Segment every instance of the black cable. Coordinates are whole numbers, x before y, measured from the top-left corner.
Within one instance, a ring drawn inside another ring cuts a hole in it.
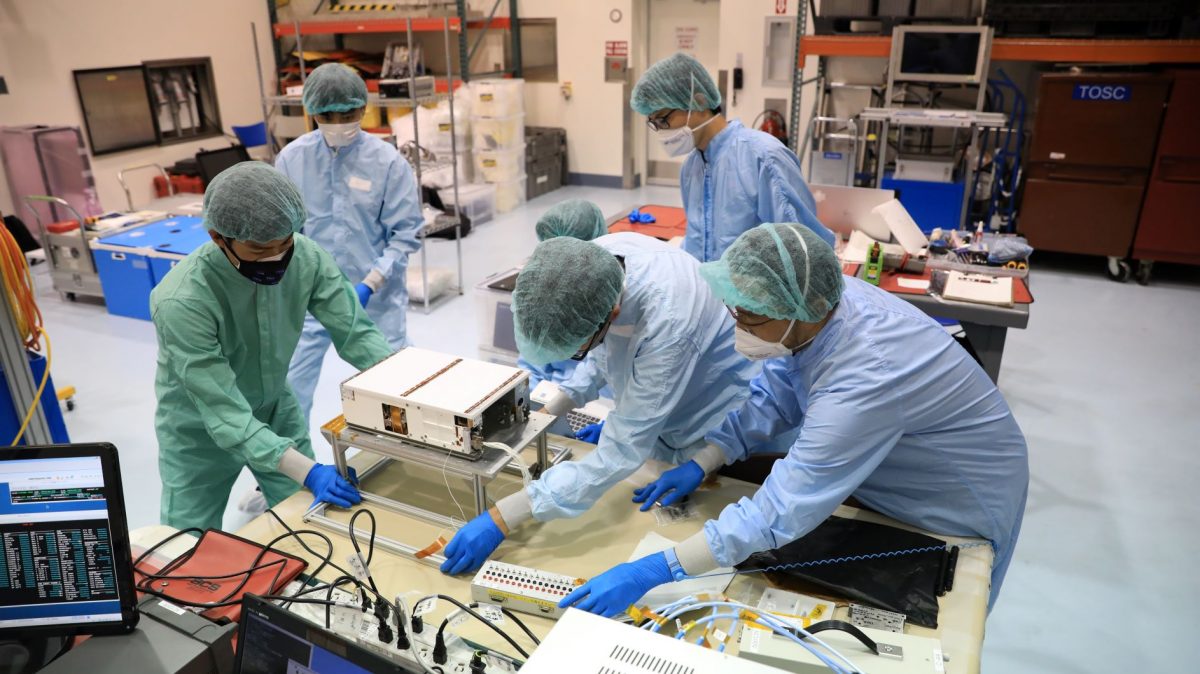
[[[525,658],[529,658],[529,654],[510,636],[503,630],[458,600],[448,596],[440,594],[429,595],[449,602],[465,612],[472,617],[485,624],[503,638],[511,645]]]
[[[378,594],[378,589],[372,575],[369,573],[369,567],[373,558],[373,554],[375,543],[377,524],[373,512],[364,508],[360,508],[353,513],[349,521],[348,528],[348,533],[354,549],[359,558],[362,559],[362,553],[357,538],[355,524],[358,517],[364,514],[368,516],[371,524],[368,547],[368,552],[364,563],[367,569],[368,582],[373,590]]]
[[[532,640],[535,645],[540,645],[540,641],[528,627],[512,612],[505,608],[501,607],[502,613],[509,618]]]

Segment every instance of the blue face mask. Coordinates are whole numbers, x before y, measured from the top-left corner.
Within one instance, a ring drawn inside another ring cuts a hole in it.
[[[229,253],[238,262],[234,266],[241,275],[255,283],[262,285],[275,285],[280,283],[292,258],[295,248],[294,244],[287,249],[287,251],[271,258],[259,260],[244,260],[234,252],[231,239],[222,236]]]

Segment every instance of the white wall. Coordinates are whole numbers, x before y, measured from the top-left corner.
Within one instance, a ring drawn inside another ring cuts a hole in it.
[[[721,13],[722,6],[736,4],[736,0],[721,2],[714,0],[649,0],[648,41],[649,64],[655,63],[681,51],[697,59],[710,72],[715,82],[720,64],[720,46],[722,38]],[[683,160],[671,158],[654,139],[649,138],[646,150],[649,161],[675,164],[671,176],[677,176]],[[678,49],[677,28],[696,29],[696,38],[693,49]]]
[[[603,65],[606,41],[628,41],[633,50],[633,0],[615,0],[611,2],[595,2],[591,0],[520,0],[519,13],[524,18],[557,18],[558,83],[529,82],[526,86],[527,125],[562,127],[567,130],[569,172],[618,176],[622,175],[623,89],[620,83],[605,82]],[[565,100],[560,91],[560,83],[571,82],[573,94],[570,100]],[[618,24],[610,20],[611,10],[619,10],[623,16]]]
[[[84,126],[71,70],[137,64],[147,60],[207,56],[212,59],[222,123],[227,131],[232,124],[248,124],[262,119],[250,24],[256,22],[268,84],[273,64],[266,4],[261,0],[205,0],[201,2],[178,2],[166,0],[0,0],[0,75],[5,76],[10,94],[0,96],[0,125],[38,124]],[[107,209],[125,208],[125,197],[116,177],[119,168],[152,162],[168,165],[193,154],[202,147],[217,148],[227,143],[216,137],[201,141],[121,152],[91,158],[101,204]],[[135,174],[134,203],[150,198],[151,172]],[[0,210],[15,212],[6,179],[0,175]]]

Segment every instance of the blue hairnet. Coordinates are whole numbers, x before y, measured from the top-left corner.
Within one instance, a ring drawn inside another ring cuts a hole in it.
[[[521,356],[534,365],[543,365],[569,358],[593,336],[618,302],[624,281],[624,273],[616,257],[594,243],[568,237],[556,237],[540,243],[518,277],[513,295],[513,309],[516,342]]]
[[[644,73],[635,86],[631,95],[631,106],[638,114],[647,115],[660,110],[671,109],[701,111],[718,109],[722,100],[718,88],[705,68],[694,58],[681,52],[655,63]]]
[[[230,239],[266,243],[285,238],[299,230],[306,220],[306,209],[298,189],[283,173],[263,162],[247,161],[236,164],[218,174],[206,188],[203,206],[204,221],[207,227]]]
[[[537,222],[535,228],[539,241],[561,236],[566,236],[586,241],[590,241],[608,233],[608,229],[601,211],[598,206],[589,201],[581,199],[570,199],[552,206]]]
[[[727,305],[775,319],[794,319],[806,322],[819,322],[839,302],[844,286],[841,267],[832,248],[812,230],[801,224],[784,224],[763,224],[741,234],[717,261],[701,264],[700,273],[718,298]]]
[[[347,66],[337,63],[326,63],[314,69],[304,82],[302,101],[308,114],[313,115],[331,112],[345,112],[364,107],[367,102],[368,93],[365,82],[357,72]]]

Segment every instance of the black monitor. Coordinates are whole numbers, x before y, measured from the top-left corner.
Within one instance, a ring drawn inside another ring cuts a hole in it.
[[[116,448],[109,444],[14,447],[0,453],[0,639],[82,634],[111,634],[129,632],[138,624],[128,531]]]
[[[215,150],[198,152],[195,156],[202,181],[205,187],[221,172],[240,162],[251,160],[246,148],[241,145],[232,145],[232,146]]]
[[[394,661],[381,654],[363,647],[350,639],[316,625],[299,616],[252,595],[246,595],[243,599],[241,620],[239,624],[237,663],[236,672],[240,674],[275,674],[283,672],[302,672],[316,674],[419,674],[423,671],[417,666]]]
[[[990,29],[984,26],[901,26],[893,32],[893,51],[890,67],[894,70],[891,79],[897,81],[934,82],[952,84],[981,84],[986,78],[990,52]]]

